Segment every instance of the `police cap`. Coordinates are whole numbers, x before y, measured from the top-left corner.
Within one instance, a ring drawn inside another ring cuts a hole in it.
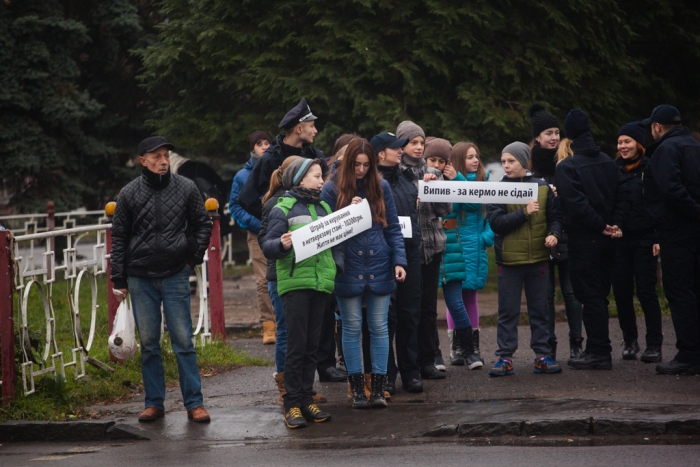
[[[279,124],[279,128],[288,130],[300,123],[316,120],[317,118],[311,111],[306,99],[302,98],[298,104],[287,113]]]

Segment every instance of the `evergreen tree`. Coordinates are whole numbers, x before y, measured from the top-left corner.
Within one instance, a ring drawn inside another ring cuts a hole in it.
[[[169,20],[162,24],[158,43],[140,52],[146,69],[143,78],[151,92],[169,103],[158,112],[154,125],[188,147],[212,154],[244,156],[246,135],[255,128],[274,129],[281,116],[303,96],[307,97],[323,129],[316,142],[327,149],[342,131],[359,131],[368,137],[378,131],[393,130],[402,119],[411,119],[422,125],[430,135],[477,142],[493,154],[509,141],[530,139],[527,110],[533,102],[541,102],[562,119],[574,106],[588,111],[597,136],[613,137],[620,124],[648,115],[653,103],[674,96],[665,92],[656,93],[654,102],[647,96],[657,76],[664,76],[657,61],[647,59],[639,44],[646,31],[676,20],[675,16],[657,12],[652,23],[636,24],[653,5],[665,12],[670,5],[698,10],[687,0],[651,1],[637,10],[615,0],[506,1],[388,0],[337,0],[265,0],[233,2],[222,0],[163,0],[163,13]],[[676,38],[699,38],[691,21],[686,22]]]

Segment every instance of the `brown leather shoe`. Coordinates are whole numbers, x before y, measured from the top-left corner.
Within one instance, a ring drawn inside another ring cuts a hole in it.
[[[200,406],[188,411],[188,419],[189,419],[195,422],[202,423],[207,423],[211,421],[211,419],[208,413],[205,408]]]
[[[314,391],[312,394],[312,399],[314,403],[325,403],[328,401],[326,397],[320,393]]]
[[[150,422],[154,421],[159,418],[164,418],[164,410],[153,407],[148,407],[139,414],[138,420],[140,422]]]

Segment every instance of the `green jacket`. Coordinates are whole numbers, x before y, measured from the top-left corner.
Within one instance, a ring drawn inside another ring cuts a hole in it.
[[[279,198],[277,203],[270,213],[268,220],[267,232],[262,243],[262,250],[267,259],[276,259],[277,279],[277,289],[280,296],[288,292],[296,290],[314,290],[330,294],[334,291],[336,272],[336,262],[342,265],[342,257],[335,258],[339,253],[328,249],[297,263],[293,247],[286,251],[282,245],[279,237],[289,231],[294,231],[330,213],[331,209],[325,202],[311,203],[299,202],[290,192]]]
[[[491,204],[488,208],[488,219],[495,236],[496,263],[504,265],[524,265],[550,260],[550,249],[545,246],[545,239],[550,234],[561,238],[561,217],[555,196],[547,183],[540,179],[534,178],[530,173],[521,179],[511,179],[504,177],[502,181],[507,182],[534,182],[538,183],[537,197],[539,204],[539,211],[528,216],[526,212],[526,206],[522,204]]]

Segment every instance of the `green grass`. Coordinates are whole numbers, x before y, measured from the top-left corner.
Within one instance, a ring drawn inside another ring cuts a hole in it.
[[[116,370],[112,373],[85,363],[86,376],[75,381],[72,367],[66,368],[66,380],[47,375],[36,379],[37,392],[28,396],[23,395],[21,371],[17,372],[17,388],[15,401],[6,409],[0,409],[0,422],[11,420],[66,420],[78,418],[90,418],[93,414],[86,412],[85,407],[96,404],[128,401],[135,393],[142,392],[142,380],[139,353],[122,364],[109,362],[107,340],[107,323],[106,280],[103,276],[98,279],[98,308],[95,337],[89,356],[108,364]],[[240,353],[220,342],[215,342],[204,347],[196,347],[201,374],[206,377],[242,366],[269,365],[269,362]],[[66,363],[72,359],[71,350],[74,346],[71,324],[69,302],[67,293],[68,283],[64,281],[57,281],[53,288],[53,299],[56,321],[56,341]],[[39,335],[43,343],[46,330],[43,307],[38,290],[32,289],[28,303],[28,324],[32,335]],[[177,386],[178,377],[176,361],[166,332],[162,347],[166,384],[170,387]],[[80,291],[81,325],[86,343],[90,324],[91,289],[85,280]],[[20,325],[18,305],[15,300],[15,324]],[[41,350],[33,349],[35,356],[42,356]]]

